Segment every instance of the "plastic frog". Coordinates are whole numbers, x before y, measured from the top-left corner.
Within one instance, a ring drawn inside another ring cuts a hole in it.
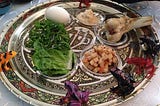
[[[66,81],[65,84],[65,88],[67,89],[67,93],[66,96],[60,99],[60,104],[62,105],[63,104],[67,104],[67,106],[81,106],[86,105],[89,99],[88,97],[89,95],[89,91],[80,91],[78,85],[72,82],[68,81]]]
[[[140,42],[142,43],[140,43],[144,51],[144,53],[153,57],[157,55],[158,55],[158,54],[160,50],[160,46],[159,41],[155,40],[157,41],[154,41],[148,38],[144,37],[143,37],[139,39],[142,41]]]
[[[8,51],[10,52],[2,53],[0,55],[0,72],[4,71],[3,70],[7,71],[11,69],[10,65],[9,64],[9,60],[14,57],[16,56],[14,55],[18,54],[14,51]]]
[[[153,64],[152,59],[148,58],[134,57],[132,58],[127,58],[126,61],[129,65],[130,64],[136,65],[137,71],[136,69],[136,74],[140,75],[141,74],[142,74],[144,70],[147,71],[147,76],[145,76],[149,79],[152,78],[154,74],[156,69],[154,65]]]
[[[90,2],[93,0],[76,0],[80,2],[79,4],[79,8],[82,8],[82,3],[86,5],[86,7],[89,7],[90,6]]]
[[[135,82],[133,78],[127,73],[125,73],[121,70],[117,68],[112,68],[110,71],[111,73],[116,79],[118,83],[118,86],[114,87],[111,88],[111,92],[115,93],[119,96],[123,96],[121,97],[125,98],[125,96],[130,94],[134,89],[135,88],[134,85]]]

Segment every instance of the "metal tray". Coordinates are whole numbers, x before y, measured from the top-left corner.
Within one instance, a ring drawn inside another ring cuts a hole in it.
[[[33,105],[49,106],[54,105],[59,105],[59,99],[63,96],[65,96],[66,91],[64,87],[64,81],[68,80],[73,81],[79,83],[80,89],[84,90],[88,89],[92,92],[89,97],[89,105],[102,106],[112,105],[116,105],[124,102],[132,98],[141,91],[143,90],[150,80],[149,80],[142,76],[135,76],[134,71],[135,67],[129,67],[125,62],[126,57],[143,57],[143,52],[140,46],[135,48],[131,47],[130,42],[138,42],[138,37],[144,34],[150,35],[153,39],[157,39],[157,36],[153,29],[149,26],[142,28],[135,29],[127,33],[122,41],[117,43],[110,43],[103,40],[99,35],[101,29],[97,28],[93,24],[93,26],[86,25],[80,22],[76,19],[75,14],[81,10],[78,8],[79,2],[72,2],[66,1],[66,2],[51,0],[50,1],[37,5],[26,10],[12,20],[6,27],[3,31],[1,35],[3,39],[0,40],[1,47],[1,51],[4,52],[10,50],[14,50],[18,53],[16,57],[11,60],[11,65],[14,71],[4,72],[0,73],[1,78],[6,87],[18,97],[23,100]],[[72,15],[72,22],[66,26],[67,31],[69,31],[71,39],[71,48],[76,54],[78,58],[75,68],[71,72],[64,76],[56,77],[51,78],[49,77],[42,76],[33,70],[31,57],[30,59],[30,54],[24,46],[24,44],[29,32],[34,25],[35,21],[44,19],[44,13],[47,7],[55,5],[61,6],[67,9]],[[131,71],[138,84],[133,92],[124,99],[110,92],[110,88],[118,84],[115,79],[111,74],[101,75],[91,73],[84,68],[81,62],[81,55],[91,46],[98,43],[99,44],[104,44],[110,46],[115,49],[119,57],[119,68],[123,69],[127,71]],[[138,17],[139,15],[127,8],[117,3],[106,0],[93,0],[90,8],[98,12],[101,11],[99,14],[103,13],[101,17],[103,21],[107,16],[112,16],[116,14],[120,14],[125,13],[130,17]],[[155,57],[155,64],[158,64],[158,57]]]

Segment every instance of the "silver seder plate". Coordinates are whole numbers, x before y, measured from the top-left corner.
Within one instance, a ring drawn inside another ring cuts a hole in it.
[[[78,83],[81,90],[85,90],[87,89],[91,91],[91,93],[89,96],[89,105],[102,106],[112,105],[116,105],[128,100],[143,90],[150,80],[149,80],[143,76],[137,76],[134,72],[135,68],[134,66],[130,66],[125,63],[125,59],[128,57],[143,57],[144,54],[140,46],[133,47],[129,44],[132,42],[138,42],[138,37],[144,34],[148,34],[150,36],[154,39],[157,39],[157,36],[151,26],[135,29],[127,33],[121,41],[117,43],[113,43],[107,42],[100,36],[101,32],[101,28],[99,27],[86,25],[78,21],[75,16],[81,9],[78,8],[80,2],[64,2],[60,1],[50,0],[49,2],[45,2],[37,5],[23,12],[10,22],[3,31],[2,34],[3,38],[1,42],[1,51],[3,52],[13,50],[17,52],[17,56],[11,60],[11,65],[14,71],[2,72],[0,75],[6,87],[18,97],[23,100],[33,105],[49,106],[54,105],[59,105],[59,99],[65,95],[66,91],[64,87],[64,81],[69,80]],[[69,32],[71,41],[70,45],[72,49],[75,53],[77,57],[76,65],[69,73],[63,76],[57,77],[50,77],[44,76],[36,72],[33,68],[30,50],[29,50],[24,46],[30,30],[34,25],[35,21],[44,19],[44,15],[46,8],[53,5],[63,6],[72,16],[72,21],[66,26],[66,30]],[[106,74],[102,75],[93,73],[87,70],[83,66],[81,62],[82,54],[91,46],[97,44],[103,44],[112,47],[116,52],[118,57],[118,67],[126,72],[130,72],[138,83],[134,91],[124,99],[111,92],[110,93],[110,88],[117,85],[116,79],[110,74]],[[114,17],[119,14],[126,13],[130,17],[137,17],[140,16],[123,6],[113,2],[105,0],[94,0],[91,4],[90,8],[94,10],[100,17],[102,21],[109,17]],[[158,57],[154,57],[155,64],[158,64]]]

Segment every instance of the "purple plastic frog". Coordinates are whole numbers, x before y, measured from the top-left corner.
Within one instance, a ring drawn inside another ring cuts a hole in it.
[[[134,80],[129,74],[125,73],[121,70],[117,68],[112,68],[110,71],[111,73],[116,79],[118,83],[118,86],[111,88],[111,92],[116,93],[118,95],[123,97],[124,99],[125,97],[125,96],[130,94],[134,89],[135,88],[134,85],[135,81]]]
[[[77,84],[70,81],[66,81],[65,84],[65,88],[67,89],[67,93],[66,96],[60,99],[60,104],[62,105],[63,104],[67,104],[67,106],[81,106],[85,104],[87,104],[88,100],[89,100],[89,96],[90,92],[88,91],[80,91],[78,85]]]

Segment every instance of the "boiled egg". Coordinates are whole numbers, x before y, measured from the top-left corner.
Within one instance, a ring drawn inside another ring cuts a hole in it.
[[[68,10],[67,12],[64,8],[56,6],[52,6],[52,7],[47,8],[45,12],[45,16],[46,18],[51,20],[55,22],[66,24],[70,22],[71,21],[70,14],[69,15]]]

